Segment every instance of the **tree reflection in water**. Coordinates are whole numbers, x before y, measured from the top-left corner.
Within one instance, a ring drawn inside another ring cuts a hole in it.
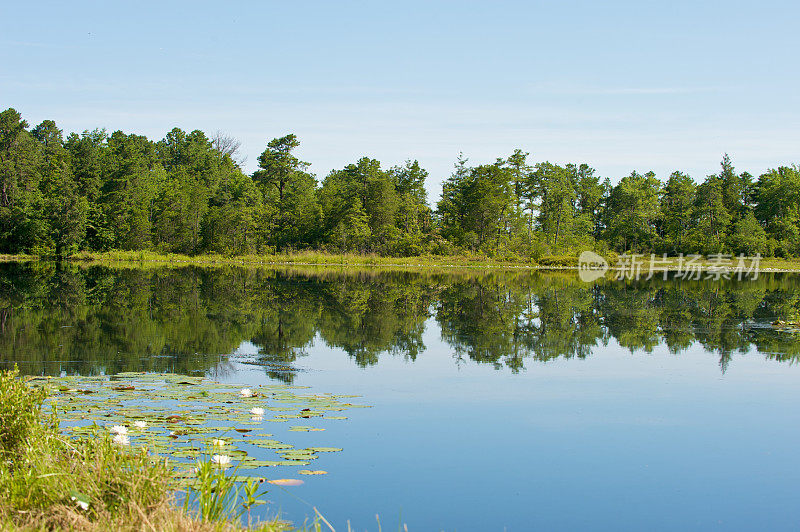
[[[269,377],[290,383],[295,376],[294,361],[310,351],[316,340],[344,351],[361,367],[378,364],[381,356],[401,356],[412,362],[424,351],[423,333],[429,318],[435,321],[458,364],[473,361],[517,373],[530,361],[590,357],[593,347],[613,340],[631,352],[649,352],[662,343],[676,354],[696,344],[717,355],[723,373],[734,354],[756,349],[772,360],[795,362],[800,354],[800,335],[773,330],[768,324],[775,319],[790,319],[800,314],[800,275],[767,274],[754,281],[604,281],[585,285],[573,273],[487,272],[340,271],[319,269],[169,268],[138,269],[84,268],[73,265],[7,263],[0,265],[0,361],[7,366],[17,362],[25,373],[42,374],[136,371],[211,372],[222,377],[229,368],[228,356],[246,341],[258,348],[253,362],[265,365]]]

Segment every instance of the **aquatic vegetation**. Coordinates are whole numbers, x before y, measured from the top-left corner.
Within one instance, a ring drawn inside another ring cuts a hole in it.
[[[227,455],[213,455],[211,461],[215,464],[221,466],[227,466],[231,464],[231,457]]]
[[[297,449],[291,444],[272,439],[273,434],[264,431],[265,421],[241,433],[257,395],[261,404],[282,404],[289,411],[302,412],[305,407],[321,413],[344,408],[336,398],[322,395],[306,396],[287,386],[261,386],[248,397],[236,396],[236,388],[197,377],[134,373],[111,376],[71,377],[18,377],[17,373],[0,371],[0,451],[26,467],[0,468],[0,518],[6,527],[16,522],[25,529],[158,529],[202,530],[200,521],[219,523],[223,529],[237,530],[236,520],[246,515],[249,528],[251,508],[264,503],[262,485],[290,487],[304,483],[296,478],[263,474],[259,469],[280,466],[305,466],[318,456],[313,448]],[[288,526],[276,520],[256,525],[256,530],[285,530]],[[186,487],[183,512],[175,507],[174,488]],[[278,455],[290,453],[289,459],[263,460],[261,455],[274,452]],[[42,406],[54,408],[51,418],[41,416]],[[28,424],[15,426],[14,419],[27,419]],[[242,474],[247,469],[259,475]]]
[[[295,486],[302,485],[304,482],[298,479],[277,479],[273,480],[266,481],[272,485],[288,486]]]
[[[158,529],[191,530],[192,517],[176,510],[172,503],[171,489],[174,484],[172,473],[163,462],[141,452],[132,452],[112,444],[110,433],[97,425],[94,432],[98,437],[69,439],[59,434],[57,420],[43,414],[42,405],[46,395],[46,389],[30,389],[15,371],[0,371],[0,452],[4,459],[0,464],[0,521],[2,530],[131,530]],[[123,434],[115,434],[115,438],[128,438]]]
[[[209,447],[215,451],[209,461],[220,469],[236,465],[236,476],[240,479],[269,477],[264,468],[304,466],[319,458],[319,453],[338,452],[342,448],[321,445],[296,448],[291,442],[275,438],[276,427],[288,439],[295,432],[323,432],[323,427],[293,425],[288,427],[277,425],[291,419],[314,418],[321,420],[341,420],[347,417],[327,415],[362,406],[343,402],[344,397],[321,394],[302,394],[303,387],[275,384],[246,388],[195,376],[130,372],[109,376],[27,377],[27,382],[31,387],[46,389],[51,395],[47,402],[55,407],[61,422],[61,431],[72,437],[98,436],[98,430],[105,426],[119,446],[130,445],[167,458],[181,486],[191,487],[197,484],[197,461]]]
[[[326,429],[322,428],[318,428],[310,426],[294,426],[290,427],[289,431],[296,432],[306,432],[323,431]]]
[[[227,475],[223,471],[213,459],[219,460],[219,455],[215,455],[211,461],[202,461],[198,463],[196,469],[197,479],[194,490],[187,494],[184,505],[186,513],[193,504],[196,508],[199,515],[203,521],[219,522],[237,514],[239,490],[236,477]]]

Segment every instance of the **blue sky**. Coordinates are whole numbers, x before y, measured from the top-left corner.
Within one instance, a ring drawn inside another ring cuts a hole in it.
[[[531,153],[532,161],[587,162],[614,182],[634,170],[653,170],[663,179],[673,170],[688,171],[696,180],[716,171],[723,152],[729,152],[737,168],[757,174],[770,167],[800,162],[800,71],[798,67],[800,2],[314,2],[5,2],[0,7],[4,30],[0,36],[0,108],[15,107],[32,125],[51,118],[67,132],[104,127],[160,138],[173,127],[225,132],[242,140],[249,172],[269,139],[294,131],[302,142],[299,152],[319,178],[367,154],[390,166],[414,157],[432,173],[428,188],[434,201],[460,150],[474,163],[489,162],[519,147]]]

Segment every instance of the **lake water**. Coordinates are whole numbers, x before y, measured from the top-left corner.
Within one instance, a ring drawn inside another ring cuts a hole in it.
[[[412,530],[530,530],[534,529],[695,530],[798,529],[800,520],[796,491],[800,477],[800,366],[800,334],[773,329],[770,322],[800,313],[800,276],[776,273],[745,281],[670,281],[582,283],[575,274],[476,271],[449,273],[268,269],[118,269],[2,264],[0,268],[0,362],[31,374],[88,374],[147,371],[205,374],[224,381],[253,385],[278,382],[310,387],[313,392],[361,395],[358,401],[373,407],[346,412],[349,419],[328,425],[322,444],[345,449],[322,455],[312,466],[329,474],[305,478],[304,486],[270,489],[271,510],[299,524],[317,509],[339,530],[377,530],[376,513],[385,530],[395,530],[400,520]],[[283,467],[280,476],[295,476]]]

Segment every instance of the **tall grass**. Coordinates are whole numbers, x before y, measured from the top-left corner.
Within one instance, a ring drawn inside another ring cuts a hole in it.
[[[154,265],[182,266],[189,265],[212,267],[228,265],[266,266],[285,265],[353,267],[420,268],[455,269],[466,268],[519,269],[578,269],[578,251],[561,255],[543,255],[535,259],[517,255],[495,256],[491,257],[481,254],[465,252],[452,255],[426,255],[406,257],[387,257],[374,254],[332,253],[321,251],[305,250],[270,254],[228,256],[216,254],[189,255],[173,254],[164,254],[148,251],[136,251],[82,252],[72,255],[69,260],[90,263],[128,265],[135,267]],[[772,257],[761,259],[761,269],[767,271],[800,271],[800,258],[785,259]],[[610,264],[615,264],[620,256],[614,252],[602,253]],[[679,261],[675,256],[661,266],[676,267]],[[650,254],[640,256],[640,260],[650,260]],[[710,261],[702,260],[703,267],[708,267]],[[663,258],[657,255],[659,261]]]
[[[266,266],[277,265],[287,265],[353,267],[392,267],[415,268],[427,267],[448,268],[528,268],[536,266],[532,260],[515,256],[490,258],[480,254],[464,254],[444,256],[430,255],[407,257],[386,257],[374,254],[358,254],[350,253],[338,254],[316,251],[303,251],[258,255],[225,256],[216,254],[209,254],[190,256],[186,255],[133,251],[111,251],[102,253],[82,252],[71,255],[69,260],[91,264],[127,264],[137,267],[153,264],[177,266],[192,265],[211,267],[226,265]]]

